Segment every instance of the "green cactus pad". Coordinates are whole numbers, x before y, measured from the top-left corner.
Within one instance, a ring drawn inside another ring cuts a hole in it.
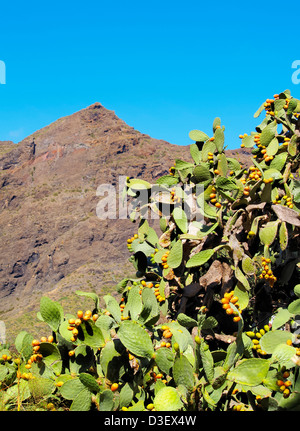
[[[202,363],[206,378],[208,382],[212,383],[214,376],[214,362],[213,357],[207,345],[203,340],[200,345],[199,351]]]
[[[120,407],[127,407],[132,401],[134,397],[135,393],[134,388],[133,390],[133,385],[128,383],[124,383],[126,384],[121,388],[120,393]]]
[[[241,363],[236,366],[233,370],[229,372],[227,377],[228,379],[237,383],[248,386],[256,386],[260,384],[267,375],[270,365],[269,361],[265,359],[255,358],[251,358],[241,362]]]
[[[92,365],[93,367],[94,361],[94,353],[92,348],[83,344],[79,344],[75,349],[75,353],[74,355],[70,360],[70,371],[77,374],[80,373],[87,372]]]
[[[216,186],[217,188],[225,191],[229,191],[238,190],[239,188],[234,180],[231,179],[226,177],[218,177],[216,181]]]
[[[63,384],[60,388],[60,392],[63,397],[68,400],[74,400],[79,393],[86,389],[86,387],[81,381],[78,376],[77,378],[72,379],[65,382]]]
[[[245,289],[249,291],[250,290],[250,286],[248,280],[246,276],[238,266],[236,266],[235,271],[235,275],[237,279],[242,285],[244,288]]]
[[[225,154],[223,153],[222,153],[218,155],[218,159],[217,168],[219,171],[221,176],[225,177],[227,175],[228,167],[227,159]],[[220,130],[219,128],[218,130]]]
[[[151,359],[154,353],[152,341],[148,333],[138,323],[131,321],[124,321],[120,323],[120,327],[118,331],[118,335],[122,343],[134,356],[143,357]]]
[[[82,391],[77,394],[72,403],[70,407],[70,411],[89,411],[91,407],[91,392],[86,388],[85,387]]]
[[[224,136],[224,132],[222,128],[219,128],[215,130],[214,135],[215,139],[214,142],[218,152],[221,153],[222,153],[224,146],[225,137]]]
[[[99,392],[100,388],[94,377],[90,374],[86,373],[80,373],[79,376],[79,378],[82,384],[89,389],[89,391],[96,393]]]
[[[201,157],[202,155],[200,150],[199,149],[198,145],[195,143],[194,143],[190,145],[190,153],[196,165],[197,164],[201,162]]]
[[[203,132],[198,130],[193,130],[189,132],[189,136],[191,140],[198,142],[204,142],[208,140],[209,138],[209,136]]]
[[[177,268],[181,264],[183,255],[183,252],[182,241],[179,239],[174,245],[171,250],[168,257],[167,262],[170,268]]]
[[[34,338],[33,336],[26,331],[21,331],[17,336],[15,340],[15,347],[25,360],[29,359],[32,354],[32,344],[31,344]]]
[[[278,140],[275,136],[269,144],[266,150],[266,154],[269,156],[273,156],[278,152],[279,146]]]
[[[31,393],[33,397],[36,401],[44,397],[48,397],[54,392],[56,388],[53,380],[49,378],[42,377],[38,377],[36,376],[35,378],[28,381],[28,386]]]
[[[184,210],[178,207],[175,207],[172,213],[172,215],[176,224],[181,231],[183,233],[187,233],[188,229],[188,222],[186,214]]]
[[[261,241],[262,244],[266,246],[270,246],[274,241],[276,237],[278,229],[279,222],[277,221],[273,221],[275,222],[269,222],[259,230],[259,237]]]
[[[106,306],[106,308],[111,314],[115,320],[119,323],[121,322],[121,313],[119,305],[116,299],[111,295],[105,295],[103,298],[105,302]]]
[[[168,348],[164,347],[160,347],[156,352],[155,361],[159,369],[166,374],[170,372],[170,370],[173,366],[175,357],[173,352]]]
[[[113,339],[115,340],[108,341],[105,346],[101,351],[100,358],[100,363],[103,373],[108,380],[113,381],[117,381],[121,379],[126,370],[126,363],[128,366],[128,356],[127,358],[123,355],[124,347],[118,339]]]
[[[129,310],[130,315],[133,320],[137,320],[142,310],[143,306],[141,295],[139,294],[140,288],[139,286],[132,286],[132,287],[129,292],[127,302],[128,312]]]
[[[212,153],[214,154],[216,150],[216,146],[214,142],[212,141],[206,141],[203,146],[202,151],[202,160],[203,162],[207,162],[208,158],[208,153]],[[200,161],[196,164],[200,165]]]
[[[285,367],[288,369],[292,368],[296,365],[295,364],[292,360],[292,359],[296,354],[296,349],[292,346],[285,344],[279,344],[274,350],[272,354],[272,361],[280,363],[281,367]]]
[[[279,308],[276,313],[276,314],[272,323],[272,329],[275,330],[281,327],[287,322],[291,319],[292,315],[288,310],[288,309],[283,308]]]
[[[151,184],[148,182],[144,180],[138,179],[130,179],[127,184],[130,189],[140,191],[142,190],[146,190],[151,188]]]
[[[75,292],[78,296],[82,296],[87,297],[93,300],[95,304],[95,308],[97,309],[99,308],[100,300],[97,294],[96,294],[92,292],[87,292],[79,290],[75,291]]]
[[[288,148],[288,152],[292,157],[296,156],[297,152],[297,136],[295,135],[293,135],[289,143]]]
[[[260,137],[260,141],[261,145],[266,146],[275,138],[277,127],[277,122],[275,121],[273,121],[266,126],[261,133]]]
[[[180,410],[183,406],[183,404],[178,393],[175,388],[171,387],[164,387],[159,390],[154,399],[154,406],[156,411],[176,411]]]
[[[8,373],[8,370],[6,366],[4,365],[0,365],[0,382],[3,382]]]
[[[63,310],[60,304],[57,303],[49,298],[45,296],[41,298],[40,305],[40,313],[43,319],[50,327],[53,331],[57,331],[59,327],[59,326],[63,320]]]
[[[280,172],[283,168],[285,165],[288,155],[287,151],[282,153],[278,153],[271,162],[270,164],[270,168],[275,170],[276,172]],[[273,174],[269,175],[272,176],[272,175]],[[277,176],[278,178],[278,173]]]
[[[221,119],[220,117],[216,117],[213,122],[213,127],[212,125],[213,129],[213,132],[215,132],[215,131],[217,127],[217,126],[221,126]]]
[[[296,284],[298,285],[294,286],[294,292],[297,297],[300,298],[300,284]]]
[[[242,143],[245,147],[246,148],[251,148],[255,145],[254,136],[252,135],[247,135],[243,137],[242,142]]]
[[[39,354],[40,353],[41,353],[43,357],[43,361],[47,367],[51,368],[57,376],[61,373],[62,367],[62,360],[60,352],[58,348],[55,344],[46,342],[44,342],[40,344]]]
[[[183,355],[176,358],[173,368],[173,377],[175,382],[177,386],[181,384],[183,385],[190,391],[193,389],[194,385],[194,379],[193,368],[187,358]]]
[[[209,168],[207,164],[203,162],[203,163],[198,164],[194,169],[193,172],[193,176],[195,183],[203,183],[211,180],[211,174]]]
[[[186,267],[188,268],[201,266],[207,262],[214,254],[214,249],[207,249],[209,250],[204,250],[197,253],[190,258],[187,262]]]
[[[198,324],[196,320],[190,317],[183,313],[179,313],[177,317],[179,324],[187,328],[191,328],[197,326],[197,324]]]
[[[234,296],[236,296],[240,299],[238,301],[240,309],[243,310],[248,306],[249,302],[249,293],[241,283],[237,283],[237,284],[234,290]]]
[[[261,113],[265,108],[265,102],[263,102],[255,113],[254,116],[254,118],[258,118]]]
[[[17,404],[18,400],[22,402],[26,401],[27,400],[32,396],[29,388],[28,381],[21,379],[18,385],[14,385],[9,387],[6,392],[7,398],[11,400],[9,401]]]
[[[142,294],[143,308],[141,312],[138,320],[143,324],[147,323],[152,322],[153,324],[158,320],[160,312],[159,306],[155,295],[153,289],[152,289],[146,288],[148,289],[143,289]]]
[[[278,99],[274,101],[274,108],[275,112],[277,111],[281,111],[285,105],[286,103],[285,99]]]
[[[80,326],[79,328],[81,328],[83,333],[79,332],[78,337],[78,341],[84,344],[93,348],[100,348],[104,346],[106,341],[103,334],[101,330],[93,321],[89,320],[90,321],[83,322]]]
[[[178,179],[175,176],[171,175],[166,175],[161,177],[156,180],[156,184],[162,185],[168,187],[169,187],[178,183]]]
[[[288,311],[292,314],[299,315],[300,313],[300,298],[298,299],[297,299],[289,304],[288,309]]]
[[[287,247],[288,245],[288,232],[287,227],[285,222],[282,222],[279,229],[279,237],[280,247],[283,252]]]
[[[252,259],[248,256],[244,256],[242,260],[242,268],[243,272],[247,275],[251,275],[255,274],[256,270],[256,267]]]
[[[289,332],[285,331],[277,330],[276,330],[265,333],[260,340],[260,344],[262,349],[263,350],[269,354],[272,354],[273,352],[279,344],[286,344],[286,343],[290,338],[291,340],[291,335]]]

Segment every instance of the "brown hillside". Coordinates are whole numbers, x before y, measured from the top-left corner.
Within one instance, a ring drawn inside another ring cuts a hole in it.
[[[95,291],[100,294],[112,288],[129,271],[126,241],[137,228],[128,220],[100,220],[95,213],[99,199],[96,195],[97,186],[110,183],[118,188],[120,175],[138,177],[151,181],[166,173],[176,158],[191,159],[188,146],[177,146],[136,131],[99,103],[95,103],[87,108],[58,120],[28,137],[16,145],[11,142],[0,142],[0,219],[1,233],[0,280],[0,319],[6,321],[9,328],[12,317],[18,317],[31,310],[36,310],[40,296],[46,294],[54,298],[70,297],[72,292],[77,289]],[[228,151],[229,155],[247,163],[248,151]]]

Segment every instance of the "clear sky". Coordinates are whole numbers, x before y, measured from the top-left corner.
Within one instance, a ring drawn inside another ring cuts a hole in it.
[[[211,134],[213,118],[220,116],[225,129],[227,148],[237,148],[240,143],[237,135],[250,132],[258,122],[252,116],[262,102],[276,93],[289,88],[294,97],[300,98],[300,85],[292,82],[292,63],[300,58],[297,32],[300,15],[300,5],[295,2],[286,10],[282,1],[199,1],[154,0],[150,2],[134,1],[37,1],[2,2],[0,13],[0,59],[6,64],[6,84],[0,84],[0,140],[12,140],[16,142],[63,116],[69,115],[96,102],[100,102],[134,128],[155,138],[162,139],[174,144],[184,145],[192,143],[187,135],[191,129],[199,129]]]

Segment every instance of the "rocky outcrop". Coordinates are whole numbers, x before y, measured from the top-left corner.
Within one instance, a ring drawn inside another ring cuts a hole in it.
[[[99,198],[96,193],[99,185],[109,184],[115,187],[117,198],[119,191],[119,177],[128,175],[152,181],[166,173],[176,158],[191,159],[188,146],[179,147],[136,131],[99,103],[95,103],[87,108],[67,117],[62,118],[33,134],[17,144],[0,142],[0,293],[0,312],[3,319],[24,311],[42,295],[50,292],[69,295],[73,289],[93,289],[97,291],[115,286],[121,275],[125,275],[128,256],[126,239],[136,230],[136,226],[126,219],[98,219],[96,209]]]
[[[3,142],[0,154],[0,222],[1,230],[0,243],[1,247],[0,264],[0,311],[4,317],[8,313],[24,310],[34,298],[53,290],[57,284],[87,265],[92,265],[96,276],[94,284],[101,288],[101,276],[99,281],[99,268],[104,280],[111,278],[112,284],[116,281],[115,273],[119,272],[128,258],[126,241],[135,228],[129,220],[100,220],[96,214],[96,207],[99,199],[96,195],[97,187],[102,184],[112,184],[119,193],[119,176],[141,176],[150,180],[166,172],[175,158],[188,154],[188,148],[175,146],[163,141],[156,140],[135,130],[116,116],[114,112],[107,110],[100,103],[96,103],[70,116],[62,118],[35,133],[17,144]],[[89,275],[89,281],[93,282],[93,276]],[[86,288],[86,276],[82,288]]]

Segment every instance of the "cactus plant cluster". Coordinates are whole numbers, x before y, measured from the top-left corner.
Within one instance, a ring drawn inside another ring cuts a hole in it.
[[[252,149],[252,165],[244,169],[238,161],[225,155],[224,128],[219,117],[213,121],[212,136],[198,130],[190,131],[192,163],[177,159],[167,174],[156,181],[161,193],[149,193],[154,186],[144,180],[127,178],[125,193],[136,203],[131,218],[137,226],[137,231],[127,242],[131,261],[136,271],[136,277],[123,279],[117,286],[118,296],[106,295],[101,299],[94,293],[77,291],[78,296],[88,296],[93,303],[93,309],[73,315],[64,312],[60,304],[47,297],[41,298],[39,317],[52,331],[51,336],[36,340],[24,330],[15,339],[16,353],[12,353],[7,345],[0,346],[0,405],[2,410],[29,409],[34,399],[35,410],[166,411],[207,411],[300,410],[300,353],[299,340],[300,290],[299,273],[300,181],[299,177],[300,103],[287,90],[264,102],[255,114],[256,119],[265,110],[265,117],[253,133],[240,135],[241,146]],[[158,215],[161,233],[157,233],[148,221],[149,212]],[[149,192],[147,202],[138,201],[142,188]],[[201,221],[196,216],[197,210],[201,215]]]

